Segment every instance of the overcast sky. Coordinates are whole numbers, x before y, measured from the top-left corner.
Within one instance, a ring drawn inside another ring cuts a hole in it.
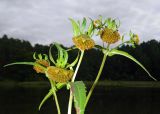
[[[141,41],[145,41],[149,40],[153,38],[159,40],[160,38],[160,0],[0,0],[0,37],[4,34],[10,35],[8,37],[12,37],[28,40],[33,43],[49,44],[53,42],[57,42],[62,43],[67,46],[72,45],[72,28],[69,20],[67,19],[70,17],[77,19],[83,19],[81,18],[86,17],[97,18],[100,13],[103,17],[107,17],[120,18],[122,25],[121,23],[120,31],[123,33],[127,32],[130,30],[139,34]],[[96,42],[100,42],[100,40],[95,38]]]

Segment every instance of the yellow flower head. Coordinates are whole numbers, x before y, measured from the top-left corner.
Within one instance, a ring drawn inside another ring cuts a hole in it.
[[[112,29],[106,28],[103,30],[102,31],[102,32],[100,36],[103,41],[109,44],[112,44],[118,42],[120,38],[120,33],[119,35],[118,31],[113,31]]]
[[[52,80],[56,82],[64,83],[69,81],[72,77],[74,73],[73,68],[76,64],[79,58],[79,54],[77,57],[70,65],[68,62],[68,52],[59,45],[60,44],[55,43],[55,45],[58,51],[58,56],[56,60],[54,60],[54,58],[51,53],[51,49],[53,45],[51,45],[49,52],[49,57],[51,61],[52,61],[55,66],[51,66],[47,67],[46,71],[45,72],[46,76]]]
[[[90,25],[89,23],[89,27],[85,26],[87,25],[87,21],[85,17],[82,22],[81,24],[80,21],[77,22],[72,19],[70,19],[73,27],[73,35],[74,37],[72,39],[76,47],[81,50],[87,50],[93,48],[95,44],[94,40],[92,39],[91,38],[94,33],[94,21],[91,20]],[[96,23],[98,23],[97,21]]]
[[[72,77],[74,73],[72,70],[69,70],[65,69],[52,66],[49,66],[46,71],[46,73],[47,77],[56,82],[64,83],[70,80]]]
[[[81,50],[87,50],[93,48],[95,45],[95,43],[93,39],[92,39],[87,35],[81,34],[83,35],[81,35],[74,37],[73,38],[73,42],[75,43],[76,47],[80,49]]]
[[[120,38],[120,33],[119,35],[118,29],[120,25],[120,22],[118,22],[114,19],[109,18],[103,21],[102,18],[102,16],[100,16],[100,22],[98,21],[97,23],[101,23],[101,26],[97,27],[98,31],[99,30],[97,35],[100,35],[100,39],[101,38],[103,42],[105,42],[109,44],[112,44],[118,42]]]

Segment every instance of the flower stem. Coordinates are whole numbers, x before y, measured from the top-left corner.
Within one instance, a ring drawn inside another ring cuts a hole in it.
[[[84,55],[84,51],[81,51],[80,59],[79,60],[75,71],[72,79],[71,82],[74,82],[79,68],[82,61]]]
[[[61,114],[60,107],[58,101],[57,94],[56,94],[55,81],[54,83],[51,79],[50,81],[51,85],[51,88],[53,92],[53,97],[54,95],[53,99],[55,99],[55,101],[57,109],[58,114]]]
[[[82,61],[82,59],[84,55],[84,51],[81,51],[80,59],[79,60],[75,71],[72,79],[71,82],[74,82],[79,68]],[[71,114],[72,112],[72,108],[73,96],[71,91],[70,89],[70,94],[68,108],[68,114]]]
[[[89,100],[92,94],[94,89],[97,84],[100,77],[105,64],[106,58],[107,58],[107,54],[104,54],[102,62],[99,70],[96,78],[88,94],[86,99],[85,106],[86,107]]]

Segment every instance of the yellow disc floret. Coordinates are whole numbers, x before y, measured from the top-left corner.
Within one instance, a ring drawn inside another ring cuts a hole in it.
[[[87,50],[93,48],[95,44],[94,40],[92,39],[87,35],[81,34],[83,35],[81,35],[74,37],[73,38],[73,42],[75,43],[76,47],[80,49],[81,50]]]
[[[118,31],[113,31],[112,29],[106,28],[102,31],[101,35],[101,39],[105,42],[109,44],[112,44],[118,42],[120,38],[120,33],[119,35]]]
[[[52,66],[51,66],[47,68],[46,74],[48,77],[49,78],[54,81],[57,82],[63,83],[69,81],[72,77],[74,73],[72,70],[69,70],[56,67]]]
[[[45,67],[48,67],[49,66],[49,62],[46,60],[36,60],[36,63],[41,65]],[[45,70],[41,67],[37,65],[34,65],[33,68],[37,73],[45,73]]]

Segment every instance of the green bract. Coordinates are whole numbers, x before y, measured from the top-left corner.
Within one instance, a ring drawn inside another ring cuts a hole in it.
[[[73,34],[74,36],[78,36],[82,34],[85,34],[91,37],[93,35],[94,31],[93,21],[91,19],[91,21],[88,28],[87,27],[87,22],[86,18],[83,18],[82,25],[79,20],[78,22],[77,20],[77,22],[71,18],[70,19],[70,20],[72,24],[73,30]]]
[[[114,30],[112,31],[117,31],[120,26],[120,21],[117,22],[115,19],[108,18],[106,21],[107,25],[107,28]]]
[[[103,19],[103,17],[101,16],[98,17],[100,18],[94,21],[95,25],[95,28],[99,30],[106,28],[111,29],[114,31],[117,31],[120,26],[120,21],[117,19],[113,19],[111,18]]]
[[[55,45],[58,51],[58,56],[56,60],[56,62],[54,59],[51,53],[51,50],[53,45],[52,44],[49,50],[49,58],[55,66],[62,68],[68,68],[73,69],[73,68],[76,64],[78,62],[79,54],[77,56],[75,60],[70,64],[68,62],[68,54],[67,50],[63,49],[59,44],[55,43],[54,45]]]

